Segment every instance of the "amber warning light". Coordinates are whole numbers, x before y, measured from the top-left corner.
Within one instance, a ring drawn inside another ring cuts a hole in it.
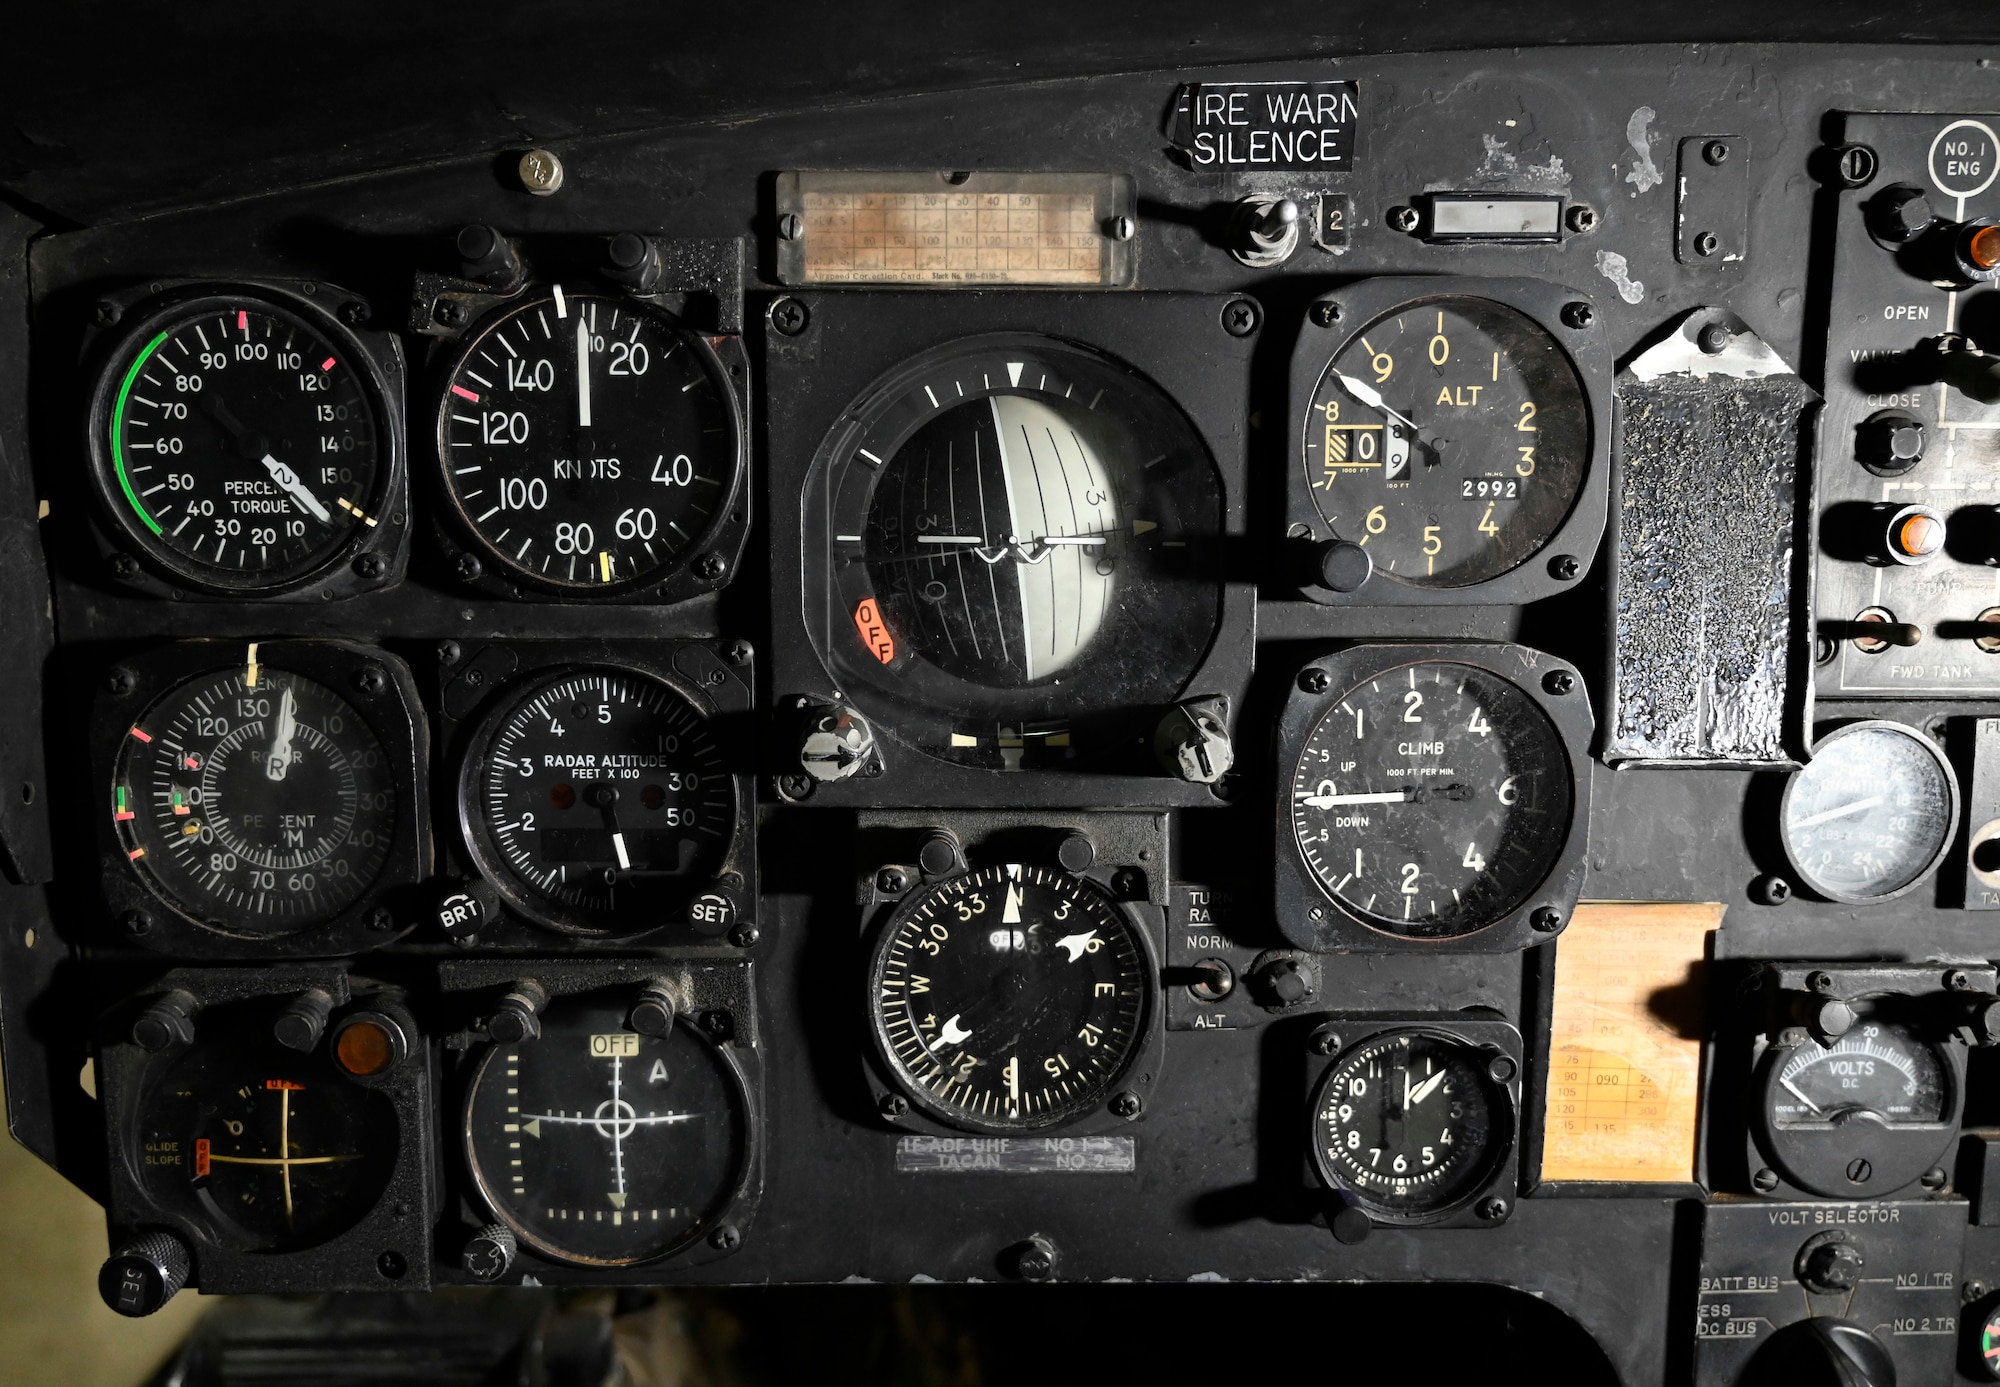
[[[874,599],[862,599],[854,610],[854,621],[863,643],[881,664],[888,665],[894,660],[896,651],[894,641],[882,619]]]

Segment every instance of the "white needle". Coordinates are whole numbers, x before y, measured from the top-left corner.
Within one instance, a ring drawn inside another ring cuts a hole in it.
[[[1302,802],[1318,810],[1347,805],[1400,803],[1409,798],[1403,791],[1301,796]]]
[[[1360,379],[1334,371],[1335,377],[1352,396],[1365,405],[1383,412],[1415,433],[1418,428],[1414,423],[1388,406],[1379,392]]]
[[[973,1033],[961,1026],[959,1016],[955,1014],[945,1020],[940,1030],[940,1039],[943,1044],[954,1046],[962,1045]]]
[[[1421,1103],[1441,1086],[1448,1074],[1448,1070],[1440,1070],[1422,1083],[1409,1095],[1405,1105]]]
[[[280,781],[286,778],[293,756],[291,744],[296,733],[295,698],[292,690],[288,687],[283,694],[272,741],[265,758],[265,772],[269,780]]]
[[[290,467],[266,453],[261,459],[275,483],[291,495],[301,506],[322,523],[330,522],[330,514]]]
[[[1810,828],[1826,822],[1860,813],[1878,806],[1884,802],[1884,796],[1876,795],[1810,816],[1793,824],[1795,830]]]
[[[580,427],[590,427],[592,423],[588,361],[589,357],[589,329],[580,314],[576,327],[577,374],[578,380],[578,422]]]
[[[631,866],[624,838],[623,832],[614,832],[612,836],[612,843],[616,852],[618,861],[621,868],[629,870]]]
[[[1821,1109],[1789,1079],[1781,1079],[1781,1084],[1816,1113],[1820,1113]]]

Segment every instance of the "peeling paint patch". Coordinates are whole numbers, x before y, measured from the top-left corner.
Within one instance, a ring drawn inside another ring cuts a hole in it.
[[[1656,118],[1656,112],[1649,106],[1641,106],[1633,111],[1627,122],[1626,137],[1636,157],[1624,180],[1635,187],[1633,198],[1662,183],[1664,179],[1652,160],[1650,152],[1651,138],[1649,127]]]
[[[1202,1272],[1191,1275],[1186,1279],[1190,1282],[1214,1282],[1218,1283],[1227,1282],[1228,1278],[1218,1273],[1212,1272]]]
[[[1480,165],[1465,179],[1433,181],[1425,186],[1425,192],[1456,191],[1489,191],[1558,193],[1568,188],[1573,179],[1561,157],[1551,153],[1545,163],[1528,163],[1508,148],[1508,143],[1489,134],[1482,134],[1483,151]]]
[[[1629,304],[1638,304],[1644,299],[1645,289],[1643,282],[1634,280],[1629,274],[1629,263],[1626,257],[1616,252],[1600,250],[1596,252],[1595,261],[1598,272],[1615,286],[1622,300]]]

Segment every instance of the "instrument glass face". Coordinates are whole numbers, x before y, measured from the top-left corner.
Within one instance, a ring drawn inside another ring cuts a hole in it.
[[[1549,333],[1516,310],[1483,299],[1451,297],[1409,305],[1381,317],[1345,343],[1321,377],[1304,424],[1301,461],[1315,503],[1335,537],[1365,546],[1380,578],[1416,586],[1456,588],[1487,581],[1512,570],[1542,548],[1570,514],[1589,466],[1591,433],[1587,399],[1575,369]]]
[[[1105,357],[1046,339],[977,339],[921,358],[855,407],[860,420],[823,458],[826,611],[820,645],[849,691],[922,749],[947,759],[995,769],[1062,763],[1103,753],[1106,722],[1135,706],[1170,702],[1207,652],[1220,614],[1221,493],[1213,459],[1186,417],[1149,382]]]
[[[352,1227],[373,1209],[392,1176],[400,1143],[400,1124],[391,1102],[379,1092],[356,1085],[337,1072],[322,1049],[304,1055],[246,1031],[225,1043],[205,1041],[188,1049],[149,1084],[137,1125],[135,1167],[154,1198],[212,1225],[222,1242],[240,1251],[287,1252],[319,1245]]]
[[[1948,845],[1955,825],[1957,794],[1955,776],[1939,750],[1916,730],[1879,721],[1840,729],[1820,740],[1806,766],[1792,776],[1781,809],[1785,847],[1794,866],[1814,889],[1837,901],[1883,900],[1913,887],[1932,872]]]
[[[626,998],[605,994],[556,1000],[542,1015],[543,1034],[535,1040],[491,1048],[480,1064],[467,1101],[465,1139],[470,1169],[488,1203],[526,1244],[555,1259],[581,1265],[627,1265],[663,1256],[693,1241],[718,1222],[741,1184],[749,1150],[748,1116],[741,1080],[721,1051],[680,1023],[662,1037],[641,1036],[626,1027]]]
[[[156,895],[197,921],[228,932],[271,935],[329,921],[355,902],[380,877],[393,843],[401,810],[391,760],[366,719],[332,689],[302,675],[256,663],[254,652],[243,667],[197,675],[158,698],[127,732],[116,756],[109,806],[118,842],[133,870]]]
[[[1519,906],[1544,881],[1567,843],[1574,802],[1568,752],[1551,721],[1519,687],[1490,671],[1461,663],[1430,661],[1389,669],[1354,686],[1331,702],[1310,733],[1293,776],[1290,813],[1296,845],[1310,873],[1328,894],[1367,924],[1387,932],[1420,937],[1457,937],[1493,923]]]
[[[1772,1124],[1785,1128],[1827,1127],[1856,1114],[1869,1113],[1891,1126],[1942,1122],[1947,1107],[1948,1083],[1945,1064],[1934,1048],[1897,1023],[1871,1020],[1858,1025],[1826,1046],[1811,1038],[1787,1052],[1773,1074],[1768,1090]]]
[[[673,687],[626,668],[594,667],[560,671],[531,679],[476,731],[461,778],[461,813],[468,844],[483,871],[521,911],[544,924],[560,929],[633,933],[684,920],[690,900],[711,882],[735,836],[735,786],[707,722]]]
[[[1488,1053],[1458,1040],[1429,1031],[1413,1030],[1374,1037],[1343,1055],[1320,1083],[1312,1115],[1312,1151],[1322,1179],[1352,1192],[1366,1208],[1407,1218],[1443,1212],[1481,1188],[1512,1135],[1505,1102],[1487,1075]]]
[[[1139,1044],[1152,1007],[1146,950],[1121,912],[1091,884],[1063,872],[1027,863],[982,868],[934,887],[896,913],[877,948],[869,983],[877,1045],[896,1079],[921,1103],[959,1127],[999,1132],[1052,1126],[1101,1105]]]
[[[655,579],[691,556],[733,497],[740,458],[733,400],[710,350],[697,337],[674,329],[625,300],[599,294],[566,294],[556,286],[500,313],[474,332],[447,384],[438,412],[439,451],[447,493],[490,563],[509,576],[566,592],[615,591]]]
[[[270,587],[304,579],[333,561],[363,527],[373,526],[388,472],[368,365],[300,315],[250,295],[198,300],[143,326],[111,364],[100,386],[102,435],[91,440],[101,489],[119,528],[168,568],[202,582],[228,587]]]

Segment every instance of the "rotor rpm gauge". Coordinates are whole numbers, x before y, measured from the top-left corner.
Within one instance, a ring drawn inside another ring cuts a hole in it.
[[[895,912],[875,951],[869,980],[870,1014],[879,1051],[894,1077],[918,1104],[951,1124],[976,1131],[1003,1132],[1050,1127],[1102,1105],[1140,1043],[1152,1012],[1151,973],[1144,941],[1116,905],[1083,879],[1028,863],[981,868],[928,889]]]
[[[1479,1193],[1513,1139],[1512,1099],[1489,1074],[1494,1052],[1437,1031],[1410,1028],[1368,1038],[1339,1057],[1320,1082],[1311,1107],[1311,1154],[1318,1175],[1331,1188],[1347,1191],[1364,1208],[1385,1222],[1422,1223],[1446,1214]]]
[[[446,496],[485,562],[512,581],[567,596],[614,595],[658,580],[690,559],[735,501],[741,464],[736,400],[708,344],[625,299],[594,293],[567,294],[558,284],[504,310],[475,329],[450,372],[438,408],[438,447]]]
[[[107,804],[118,844],[131,869],[153,894],[199,922],[229,933],[271,936],[330,921],[372,888],[389,858],[401,813],[396,770],[370,722],[336,691],[304,675],[259,663],[254,644],[243,666],[192,677],[163,693],[130,725],[119,745]]]
[[[464,1138],[468,1167],[487,1202],[526,1244],[559,1261],[586,1266],[623,1266],[657,1259],[685,1246],[719,1221],[745,1183],[751,1140],[748,1098],[741,1074],[727,1053],[682,1023],[657,1038],[628,1030],[625,1003],[608,993],[556,999],[542,1014],[540,1039],[492,1047],[480,1061],[466,1102]]]
[[[1172,402],[1135,372],[1085,349],[1041,338],[975,338],[914,360],[864,397],[822,449],[807,503],[825,507],[808,547],[826,559],[818,643],[846,688],[922,749],[949,760],[998,770],[1102,756],[1116,737],[1105,725],[1133,707],[1171,702],[1210,646],[1221,610],[1221,495],[1216,468],[1203,440]]]
[[[1500,577],[1542,549],[1569,515],[1583,487],[1591,450],[1590,412],[1583,385],[1568,355],[1545,329],[1515,308],[1473,296],[1444,296],[1408,303],[1370,322],[1345,340],[1318,377],[1303,424],[1300,461],[1313,503],[1334,537],[1366,548],[1377,574],[1397,584],[1458,589]]]
[[[712,882],[734,839],[739,808],[734,782],[707,721],[684,696],[662,680],[627,669],[606,666],[569,668],[531,679],[509,695],[475,732],[460,778],[460,814],[474,860],[513,906],[542,925],[574,932],[630,934],[685,920],[692,898]]]
[[[127,542],[177,579],[213,592],[260,593],[301,585],[339,561],[379,523],[393,472],[394,441],[383,425],[384,385],[359,345],[332,323],[249,291],[181,299],[141,319],[121,339],[95,389],[90,436],[93,481],[104,511]]]
[[[1484,928],[1520,906],[1546,879],[1568,840],[1575,799],[1569,753],[1550,717],[1519,686],[1487,668],[1444,660],[1426,660],[1386,669],[1348,688],[1328,704],[1312,726],[1293,770],[1289,812],[1292,835],[1302,861],[1323,892],[1375,930],[1415,938],[1457,937]]]
[[[1899,723],[1877,720],[1844,725],[1818,741],[1807,764],[1788,781],[1780,810],[1784,848],[1795,870],[1813,890],[1832,900],[1851,903],[1886,901],[1910,892],[1935,871],[1948,848],[1957,821],[1959,793],[1955,772],[1941,750],[1918,731]]]

